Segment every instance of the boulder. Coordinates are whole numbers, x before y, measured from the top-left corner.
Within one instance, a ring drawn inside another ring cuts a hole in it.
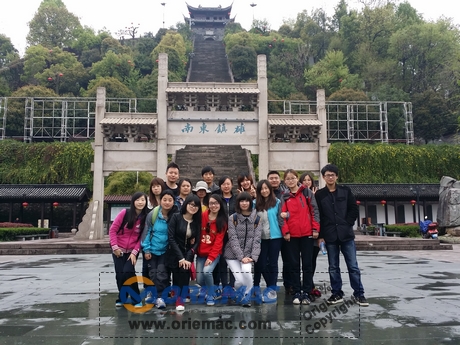
[[[447,176],[443,176],[440,181],[439,204],[437,215],[437,221],[440,227],[453,228],[460,226],[460,182],[452,178]],[[456,230],[454,233],[458,233]]]

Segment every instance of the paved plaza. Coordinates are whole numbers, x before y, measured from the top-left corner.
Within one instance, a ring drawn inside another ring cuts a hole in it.
[[[184,312],[176,312],[172,304],[162,311],[154,308],[143,313],[134,313],[123,308],[115,309],[116,287],[111,255],[102,254],[98,255],[0,256],[0,269],[1,279],[0,344],[121,344],[350,344],[460,344],[460,245],[454,245],[454,251],[358,251],[358,258],[369,307],[360,307],[353,303],[345,263],[341,263],[344,281],[345,305],[327,306],[323,297],[308,306],[293,306],[289,298],[285,299],[281,281],[278,303],[257,305],[247,308],[229,304],[210,307],[200,304],[187,304]],[[315,279],[317,285],[328,287],[327,259],[320,254]],[[322,296],[328,298],[330,293]]]

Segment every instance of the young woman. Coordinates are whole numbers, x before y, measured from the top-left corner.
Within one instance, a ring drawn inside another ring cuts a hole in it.
[[[191,180],[187,178],[184,178],[179,181],[178,186],[178,192],[179,194],[176,199],[176,204],[179,209],[180,209],[185,200],[187,196],[191,194],[192,190],[192,185]]]
[[[209,197],[211,193],[211,191],[208,187],[207,183],[204,181],[198,181],[195,186],[192,190],[192,192],[200,198],[201,206],[202,213],[208,209],[208,207]]]
[[[162,192],[166,189],[166,185],[163,179],[156,177],[151,180],[149,191],[149,209],[153,209],[155,207],[160,205],[160,196]]]
[[[148,208],[152,209],[155,207],[160,205],[160,197],[162,192],[166,189],[166,185],[162,178],[156,177],[151,180],[149,189],[149,193]],[[147,278],[149,278],[149,274],[148,261],[145,256],[145,254],[142,250],[143,255],[142,268],[142,275]]]
[[[284,222],[281,216],[281,201],[276,198],[273,189],[268,180],[262,180],[257,184],[255,205],[257,213],[260,218],[261,233],[261,250],[259,258],[254,267],[254,286],[259,287],[261,275],[263,275],[267,286],[262,295],[262,301],[269,302],[276,300],[277,297],[276,290],[278,274],[278,260],[283,238],[281,228]]]
[[[235,202],[236,196],[232,193],[233,183],[232,179],[228,176],[222,176],[219,180],[220,195],[224,202],[227,215],[232,215],[235,211]],[[214,283],[218,287],[222,283],[222,290],[226,287],[234,286],[235,279],[230,272],[230,280],[228,277],[228,268],[226,260],[220,260],[213,273]],[[224,248],[228,241],[228,234],[226,233],[224,237]]]
[[[290,192],[283,195],[284,201],[281,211],[287,215],[282,229],[283,237],[287,241],[289,266],[292,270],[293,287],[294,291],[293,304],[309,304],[311,300],[310,292],[313,288],[312,279],[312,264],[313,242],[319,236],[318,210],[315,199],[312,192],[303,185],[298,186],[298,175],[296,171],[292,169],[285,170],[284,179],[285,183]],[[302,287],[300,281],[300,265],[302,265],[303,280]]]
[[[311,190],[313,194],[317,191],[317,187],[315,185],[315,181],[312,174],[307,172],[305,172],[300,176],[299,181],[302,184],[307,188]],[[318,255],[320,250],[319,245],[319,240],[315,240],[314,243],[313,251],[312,256],[312,281],[314,276],[316,268],[317,260]],[[315,287],[314,280],[313,282],[313,288],[311,292],[309,293],[315,297],[321,297],[321,293],[320,290]]]
[[[190,194],[184,201],[179,213],[174,214],[169,222],[168,231],[169,248],[167,255],[168,265],[171,269],[173,274],[173,285],[180,288],[180,293],[177,294],[176,303],[176,310],[181,311],[185,310],[183,300],[189,295],[188,286],[190,279],[190,271],[199,242],[199,238],[201,226],[201,206],[199,198],[195,194]]]
[[[225,247],[224,253],[224,257],[235,278],[235,288],[239,289],[242,296],[240,303],[245,307],[250,307],[251,291],[253,286],[252,267],[252,263],[257,262],[260,252],[261,228],[257,224],[257,213],[253,206],[252,198],[250,194],[246,192],[241,192],[236,199],[236,213],[229,217],[228,226],[228,232],[229,240]]]
[[[299,181],[301,184],[305,185],[305,187],[309,189],[314,193],[317,191],[317,187],[315,185],[315,181],[312,174],[307,172],[305,172],[300,176]]]
[[[247,173],[242,173],[238,175],[237,179],[238,187],[237,192],[239,193],[244,192],[248,192],[255,200],[256,194],[256,189],[254,185],[253,179],[251,175]]]
[[[162,192],[160,196],[160,205],[153,209],[147,216],[145,226],[142,237],[142,246],[149,270],[149,277],[154,282],[157,292],[157,297],[154,304],[160,309],[164,309],[166,305],[163,298],[161,297],[164,290],[170,284],[169,271],[166,265],[166,253],[169,245],[168,236],[168,224],[172,215],[176,213],[175,198],[173,191],[167,189]]]
[[[224,235],[226,235],[228,223],[228,216],[225,210],[225,205],[222,199],[219,195],[213,194],[209,199],[209,209],[202,214],[201,231],[196,261],[197,279],[198,284],[202,287],[200,290],[200,296],[206,296],[206,303],[211,306],[215,304],[215,300],[219,296],[212,290],[214,286],[213,281],[213,271],[220,260],[222,252]]]
[[[118,214],[110,228],[109,232],[110,244],[113,252],[112,255],[114,263],[116,275],[116,280],[119,293],[116,303],[116,307],[121,307],[127,300],[127,296],[121,296],[120,292],[125,281],[130,278],[136,276],[135,271],[135,267],[138,255],[141,248],[141,238],[148,210],[147,205],[147,196],[141,192],[135,192],[132,197],[129,210],[123,210]],[[139,296],[139,288],[137,282],[130,286]],[[142,307],[142,301],[138,300],[132,300],[133,304],[137,307]]]

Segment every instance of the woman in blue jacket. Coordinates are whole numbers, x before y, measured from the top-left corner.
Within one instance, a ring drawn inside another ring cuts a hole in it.
[[[262,302],[273,302],[277,299],[276,289],[278,274],[278,260],[283,238],[281,230],[283,223],[281,216],[281,202],[275,195],[273,189],[268,180],[261,180],[257,185],[256,192],[255,207],[260,218],[261,236],[261,250],[259,258],[254,267],[254,286],[258,287],[260,283],[260,279],[263,274],[267,287],[264,291],[262,297]]]
[[[157,292],[157,297],[154,304],[160,309],[166,308],[166,304],[161,296],[165,288],[170,285],[169,272],[166,266],[166,253],[169,244],[168,239],[168,222],[177,209],[175,205],[175,198],[174,193],[170,190],[164,190],[160,196],[160,205],[153,209],[146,217],[146,222],[142,238],[142,248],[144,252],[145,258],[148,262],[149,274],[150,279],[154,282]]]

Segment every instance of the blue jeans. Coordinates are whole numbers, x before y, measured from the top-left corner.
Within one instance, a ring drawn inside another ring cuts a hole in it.
[[[259,287],[262,274],[264,278],[267,286],[277,286],[278,270],[278,260],[281,247],[283,239],[279,238],[277,239],[265,239],[261,240],[261,249],[259,257],[257,261],[254,266],[254,285]]]
[[[205,286],[210,287],[214,285],[213,276],[213,272],[218,263],[219,263],[220,255],[209,265],[205,267],[205,263],[207,259],[207,257],[198,257],[197,255],[196,262],[196,266],[197,282],[201,287]]]
[[[349,241],[343,242],[338,241],[326,243],[329,266],[329,272],[332,291],[332,294],[340,295],[343,296],[342,285],[342,281],[340,269],[340,251],[343,254],[347,267],[351,286],[353,290],[353,294],[355,297],[364,296],[364,289],[361,280],[361,275],[356,256],[356,249],[354,239]]]

